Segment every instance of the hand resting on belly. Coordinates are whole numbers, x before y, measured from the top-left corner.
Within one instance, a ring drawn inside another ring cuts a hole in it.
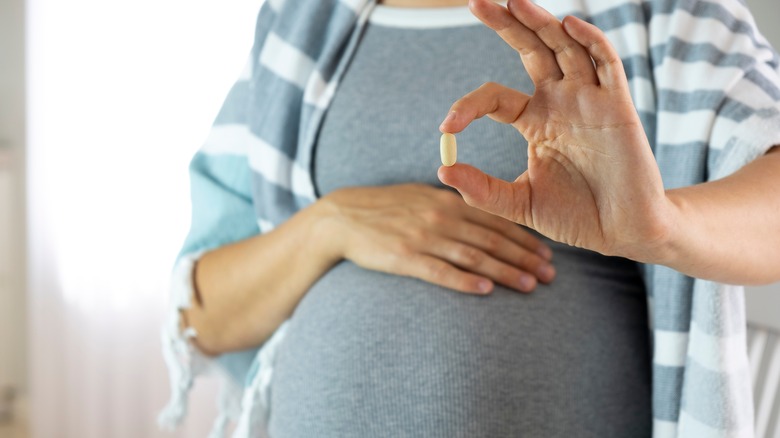
[[[527,230],[509,221],[471,207],[452,191],[421,184],[402,184],[388,186],[347,188],[333,191],[297,213],[280,226],[269,232],[217,248],[204,254],[195,266],[194,281],[197,294],[194,306],[183,311],[184,321],[198,332],[196,343],[205,354],[215,354],[259,346],[291,315],[302,298],[317,280],[339,262],[346,259],[363,268],[422,280],[460,292],[483,295],[491,292],[497,284],[522,292],[530,292],[540,283],[550,283],[556,275],[551,263],[552,251]]]

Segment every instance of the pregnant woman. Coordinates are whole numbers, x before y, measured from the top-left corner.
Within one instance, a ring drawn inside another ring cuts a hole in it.
[[[671,103],[652,86],[669,80],[664,53],[647,41],[675,41],[674,20],[687,17],[683,27],[712,25],[713,18],[683,2],[638,3],[617,1],[547,2],[551,14],[526,0],[509,1],[508,7],[490,2],[448,0],[361,2],[269,2],[259,21],[253,74],[234,87],[207,143],[193,161],[193,226],[176,269],[180,286],[166,340],[177,392],[190,385],[194,364],[210,363],[228,371],[246,390],[239,436],[342,437],[675,436],[680,421],[683,363],[662,368],[652,354],[666,344],[652,345],[648,301],[659,275],[644,262],[664,264],[653,258],[659,242],[645,237],[655,232],[590,218],[588,207],[596,204],[598,218],[640,218],[647,223],[667,225],[665,209],[649,208],[642,195],[664,197],[661,175],[678,187],[743,167],[757,181],[778,167],[777,152],[755,159],[780,142],[780,133],[768,129],[735,146],[723,126],[740,126],[725,95],[718,101],[696,102],[700,127],[667,116],[685,113],[699,97],[692,81],[681,80]],[[688,275],[736,283],[772,281],[766,265],[750,270],[715,263],[718,250],[699,248],[694,235],[683,249],[698,253],[665,264]],[[640,148],[612,156],[596,147],[573,162],[564,154],[545,161],[537,139],[554,132],[561,121],[574,127],[566,145],[592,144]],[[778,76],[766,68],[766,82],[753,81],[742,110],[776,123]],[[548,177],[534,186],[536,213],[531,222],[510,214],[519,199],[498,181],[521,181],[531,173]],[[458,133],[458,161],[488,171],[497,181],[460,164],[438,173],[438,123],[457,100],[442,129]],[[652,155],[661,153],[682,123],[691,129],[677,143],[691,150],[679,171],[658,168]],[[683,275],[663,287],[679,293],[680,303],[660,305],[658,321],[672,321],[682,312],[691,321],[691,284]],[[702,421],[744,428],[743,418],[719,411]],[[581,15],[610,30],[608,42],[598,30],[568,17],[566,29],[554,16]],[[533,126],[520,126],[527,96],[535,96]],[[702,60],[698,54],[674,54],[671,69]],[[610,165],[618,173],[606,195],[590,182],[608,179]],[[613,53],[616,45],[625,70],[600,58]],[[581,124],[570,115],[583,107],[593,125]],[[469,206],[457,192],[439,182],[439,178],[461,191],[468,202],[512,220]],[[723,406],[746,397],[739,391],[723,395]],[[756,57],[772,53],[770,48],[753,44]],[[720,158],[706,148],[726,143]],[[585,93],[588,87],[602,87],[612,93]],[[595,222],[609,232],[593,238]],[[591,170],[576,182],[571,176],[583,168]],[[584,193],[595,193],[592,204],[581,202]],[[721,78],[734,90],[733,78]]]

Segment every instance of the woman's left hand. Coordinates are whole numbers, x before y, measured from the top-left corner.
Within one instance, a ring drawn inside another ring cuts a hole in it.
[[[459,133],[474,119],[487,115],[493,119],[514,126],[528,141],[528,169],[512,183],[492,177],[469,165],[459,164],[438,169],[440,181],[458,190],[468,204],[534,229],[554,240],[608,254],[646,261],[657,258],[670,232],[671,205],[665,194],[659,170],[632,100],[620,57],[602,32],[594,26],[574,17],[566,17],[562,23],[551,14],[528,0],[509,0],[506,8],[489,0],[472,0],[469,5],[473,13],[519,52],[535,87],[533,97],[490,82],[456,101],[440,129],[444,132]]]

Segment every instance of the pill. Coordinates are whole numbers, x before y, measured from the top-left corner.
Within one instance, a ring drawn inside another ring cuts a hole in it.
[[[445,166],[450,166],[454,165],[457,159],[457,147],[456,138],[453,134],[449,133],[443,133],[440,139],[440,152],[442,164]]]

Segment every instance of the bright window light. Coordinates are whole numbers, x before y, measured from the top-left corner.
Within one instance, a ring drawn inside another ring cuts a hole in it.
[[[124,2],[113,0],[28,0],[29,178],[31,213],[44,216],[33,219],[32,233],[46,233],[45,243],[55,261],[65,300],[86,310],[110,307],[145,306],[152,295],[162,303],[169,272],[189,225],[188,161],[204,138],[224,96],[241,71],[251,47],[255,19],[261,1],[143,0]]]

